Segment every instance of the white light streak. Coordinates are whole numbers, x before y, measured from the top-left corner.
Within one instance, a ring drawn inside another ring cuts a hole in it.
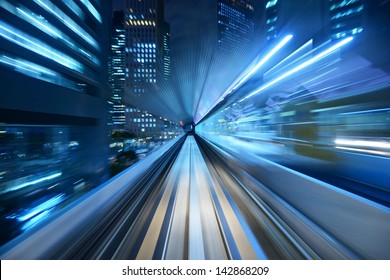
[[[40,55],[50,59],[62,65],[82,73],[84,68],[81,64],[72,58],[58,51],[44,43],[15,28],[4,23],[5,22],[0,21],[0,35],[6,39],[16,44],[32,51]]]
[[[208,112],[224,99],[227,95],[231,93],[249,79],[255,73],[284,46],[294,37],[290,34],[286,36],[265,56],[250,70],[236,83],[233,83],[220,97],[210,108],[204,115],[207,115]]]
[[[51,24],[41,15],[36,14],[20,4],[17,8],[4,0],[0,5],[2,7],[11,13],[26,21],[28,23],[34,26],[39,29],[43,32],[63,43],[70,48],[88,58],[92,62],[97,65],[100,65],[100,62],[96,56],[85,50],[79,45],[72,39],[57,28]]]
[[[339,149],[351,151],[357,152],[368,153],[377,155],[382,156],[390,156],[390,153],[388,152],[372,150],[365,149],[355,148],[348,147],[336,146],[337,149]]]
[[[62,38],[62,36],[51,28],[50,28],[46,22],[44,23],[40,21],[28,14],[23,10],[19,8],[16,8],[19,13],[20,13],[26,18],[34,22],[39,26],[41,30],[45,30],[47,33],[51,34],[52,37]]]
[[[52,3],[49,1],[34,0],[34,1],[48,12],[52,14],[66,26],[70,29],[80,37],[87,42],[96,49],[100,50],[99,49],[99,46],[96,40],[77,24],[69,17],[56,6]]]
[[[85,6],[92,15],[101,23],[102,23],[102,19],[99,13],[96,9],[90,2],[91,1],[85,0],[80,0],[81,3],[85,5]]]
[[[271,81],[260,87],[239,101],[240,102],[241,102],[259,93],[280,81],[297,72],[311,65],[325,57],[334,51],[340,48],[349,42],[353,40],[353,37],[348,37],[324,51],[304,62],[292,69],[288,71]]]
[[[293,36],[291,35],[287,35],[284,39],[275,46],[263,59],[261,59],[259,63],[258,63],[231,89],[233,90],[237,88],[246,81],[257,71],[258,71],[261,66],[262,66],[276,53],[285,45],[291,40]]]
[[[346,146],[362,147],[366,147],[382,149],[390,149],[390,142],[380,141],[357,140],[340,139],[336,139],[335,142],[337,145]]]
[[[277,70],[275,69],[281,69],[283,64],[286,65],[287,65],[289,60],[293,60],[295,56],[299,55],[303,50],[304,52],[306,48],[311,47],[312,47],[313,41],[313,39],[310,39],[309,41],[304,44],[277,64],[265,73],[264,72],[264,77],[266,77],[268,75],[273,75],[271,74]],[[304,57],[306,54],[302,55],[301,54],[300,58]]]
[[[35,180],[25,182],[25,183],[20,184],[13,187],[8,188],[1,191],[0,190],[0,194],[12,191],[15,191],[31,185],[33,185],[46,181],[54,179],[58,177],[62,176],[62,172],[58,172]]]

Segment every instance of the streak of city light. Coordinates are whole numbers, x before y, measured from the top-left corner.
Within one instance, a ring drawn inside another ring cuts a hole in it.
[[[348,37],[322,52],[316,55],[310,59],[302,63],[290,70],[281,75],[269,82],[265,84],[253,91],[245,97],[238,102],[241,102],[257,94],[288,77],[297,72],[304,69],[309,66],[322,59],[333,52],[334,51],[339,49],[346,44],[353,40],[353,37]]]

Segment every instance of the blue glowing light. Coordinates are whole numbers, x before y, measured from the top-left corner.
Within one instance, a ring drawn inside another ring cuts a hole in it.
[[[53,25],[48,22],[42,15],[36,14],[27,8],[19,4],[17,8],[4,0],[0,4],[0,6],[7,10],[7,11],[24,20],[28,23],[34,26],[53,38],[54,38],[61,42],[68,47],[82,55],[96,65],[100,66],[100,62],[98,58],[90,52],[85,50],[78,44],[72,39],[60,30]]]
[[[54,61],[62,65],[77,71],[83,73],[84,67],[78,62],[74,59],[55,49],[51,47],[39,40],[29,35],[22,31],[7,24],[0,20],[0,35],[11,42],[16,44],[22,47],[30,50],[38,54]]]
[[[293,38],[293,35],[287,35],[266,55],[237,82],[234,82],[220,97],[209,109],[204,115],[205,115],[220,102],[229,94],[230,94],[236,89],[249,79],[251,77],[268,61],[284,46]],[[195,118],[195,122],[198,123],[199,119]]]
[[[95,18],[96,19],[101,23],[102,23],[102,19],[101,16],[94,6],[89,2],[91,1],[85,0],[80,0],[81,3],[85,5],[85,6],[88,10]]]
[[[331,47],[308,60],[300,64],[292,69],[288,71],[271,81],[260,87],[239,101],[240,102],[241,102],[259,93],[280,81],[297,72],[311,65],[325,57],[334,51],[340,48],[346,44],[353,40],[353,37],[349,37],[339,42]]]
[[[46,218],[51,211],[52,210],[47,210],[40,213],[34,217],[32,218],[28,221],[22,226],[22,230],[28,230],[32,228],[37,224]]]
[[[262,66],[276,53],[285,45],[291,40],[293,36],[291,35],[287,35],[284,39],[275,46],[266,56],[262,59],[245,75],[232,89],[233,90],[237,88],[246,81],[257,71],[258,71],[261,66]]]
[[[42,21],[38,20],[23,10],[19,8],[17,8],[15,9],[25,17],[27,21],[31,21],[35,23],[35,26],[39,27],[39,28],[44,30],[44,31],[52,36],[60,38],[63,37],[49,26],[49,25],[46,21]]]
[[[78,84],[66,78],[62,75],[54,71],[42,66],[20,58],[18,57],[12,57],[9,55],[2,54],[0,51],[0,62],[6,66],[10,67],[14,70],[27,76],[29,76],[40,80],[59,85],[75,90],[80,91]]]
[[[49,1],[34,0],[34,1],[48,12],[52,14],[66,26],[79,36],[81,38],[94,47],[94,48],[99,50],[99,46],[96,40],[87,32],[77,24],[69,17],[62,11],[59,8]]]
[[[44,74],[52,76],[55,76],[56,74],[55,72],[48,69],[27,61],[19,60],[14,59],[4,55],[0,57],[0,62],[1,62],[8,65],[13,66],[22,70],[29,71],[39,74]]]
[[[25,212],[25,213],[17,218],[18,220],[22,222],[32,218],[40,213],[45,211],[55,206],[64,200],[64,194],[60,194],[46,201],[41,204],[34,207],[26,211]]]
[[[24,182],[26,183],[19,184],[15,186],[5,189],[1,190],[0,193],[1,194],[12,191],[15,191],[31,185],[34,185],[39,183],[57,178],[61,176],[62,176],[62,172],[59,172],[46,176],[30,181]]]

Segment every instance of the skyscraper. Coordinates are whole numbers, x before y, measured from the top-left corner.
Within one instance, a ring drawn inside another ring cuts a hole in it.
[[[162,50],[162,60],[163,58],[162,65],[163,71],[162,75],[164,80],[169,80],[169,79],[171,75],[171,46],[170,41],[171,43],[170,36],[170,27],[168,23],[164,22],[162,27],[161,30],[161,35],[160,37],[163,41],[158,44],[162,47],[159,48]]]
[[[328,40],[324,36],[325,31],[323,30],[325,26],[328,26],[329,22],[327,18],[327,0],[310,1],[302,0],[296,0],[292,1],[286,0],[265,0],[263,4],[264,13],[263,28],[263,35],[267,42],[274,43],[288,34],[292,34],[294,37],[293,42],[288,44],[295,49],[294,42],[301,44],[314,37],[315,41],[320,40]]]
[[[111,50],[109,62],[109,82],[111,89],[111,97],[109,101],[109,120],[108,122],[112,129],[123,129],[125,124],[125,106],[124,102],[125,84],[125,67],[126,63],[125,58],[125,47],[126,41],[124,23],[124,11],[114,11],[112,19],[111,46]]]
[[[169,32],[169,25],[164,22],[164,11],[163,0],[128,0],[125,14],[126,18],[125,24],[127,41],[126,56],[126,73],[128,73],[126,84],[127,91],[130,95],[139,96],[149,93],[151,88],[157,83],[159,73],[164,67],[164,63],[159,64],[167,54],[166,48],[164,48],[163,42],[168,40]]]
[[[170,74],[170,58],[169,25],[164,20],[164,9],[163,0],[128,0],[126,3],[125,18],[126,42],[126,76],[125,93],[126,104],[131,104],[136,107],[145,100],[146,95],[151,95],[156,91],[163,80],[167,80]],[[133,120],[141,119],[138,124],[140,132],[147,134],[149,130],[154,133],[156,126],[141,126],[143,122],[150,119],[145,117],[147,113],[141,114],[136,119],[133,113],[142,112],[129,106],[126,110],[127,114],[126,121],[126,128],[136,133]]]
[[[157,82],[157,46],[158,42],[157,31],[157,1],[153,0],[143,0],[139,1],[132,0],[127,1],[126,16],[126,53],[126,93],[129,98],[149,93],[152,85]]]
[[[241,50],[242,52],[248,44],[254,39],[254,10],[252,0],[219,0],[217,9],[218,35],[218,50],[228,54],[234,54]]]

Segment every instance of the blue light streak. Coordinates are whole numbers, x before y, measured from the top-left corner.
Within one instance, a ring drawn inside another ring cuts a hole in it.
[[[32,228],[37,224],[47,217],[51,210],[47,210],[40,213],[31,219],[22,226],[22,230],[27,230]]]
[[[42,31],[42,29],[44,30],[53,37],[62,38],[62,36],[54,30],[53,29],[49,27],[47,22],[44,22],[44,23],[40,21],[28,14],[23,10],[19,8],[16,8],[16,10],[20,13],[26,18],[36,23],[38,25],[34,25],[38,27],[39,26]]]
[[[28,210],[22,215],[17,218],[18,221],[22,222],[27,220],[30,219],[38,214],[55,206],[64,200],[64,194],[60,194],[46,201],[41,204],[34,207]]]
[[[16,44],[22,47],[30,50],[38,54],[54,61],[60,64],[69,68],[77,71],[83,74],[84,67],[78,62],[72,58],[58,51],[42,42],[19,30],[5,23],[0,20],[0,35],[11,42]]]
[[[311,39],[285,58],[280,62],[274,66],[263,75],[265,79],[267,75],[268,76],[272,75],[278,71],[282,71],[283,68],[288,66],[290,64],[295,60],[295,57],[300,56],[300,59],[302,59],[308,51],[312,49],[313,40]]]
[[[77,16],[84,20],[86,15],[85,14],[79,6],[72,0],[62,0],[63,3],[70,8],[71,11]]]
[[[5,192],[15,191],[24,188],[28,186],[33,185],[46,181],[54,179],[59,177],[62,176],[62,172],[58,172],[47,176],[41,177],[41,178],[30,181],[5,189],[0,191],[0,194],[7,193]]]
[[[227,95],[231,94],[231,93],[245,82],[251,77],[268,61],[284,46],[294,37],[290,34],[286,36],[266,55],[252,68],[236,83],[233,83],[221,96],[205,113],[206,116],[208,112],[224,99]],[[202,118],[199,118],[199,120],[195,120],[196,124],[198,121]]]
[[[275,54],[285,45],[292,39],[293,35],[287,35],[284,39],[275,46],[264,58],[260,60],[261,61],[254,66],[237,84],[231,89],[234,90],[244,83],[246,81],[257,71],[258,71],[261,66],[262,66]]]
[[[56,73],[46,68],[40,67],[39,65],[26,61],[17,60],[4,55],[0,58],[0,62],[1,62],[8,65],[28,71],[34,72],[35,73],[40,74],[44,73],[44,74],[52,76],[56,76]]]
[[[91,1],[85,0],[80,0],[81,3],[85,5],[85,6],[88,10],[95,18],[97,20],[101,23],[102,23],[102,19],[101,16],[94,6],[89,2]]]
[[[349,37],[341,41],[324,51],[315,56],[292,69],[288,71],[271,81],[260,87],[239,101],[240,102],[241,102],[259,93],[291,75],[311,65],[325,57],[334,51],[340,48],[346,44],[353,40],[353,37]]]
[[[83,49],[83,47],[76,43],[76,42],[53,25],[51,24],[41,15],[36,14],[22,5],[18,5],[18,7],[16,7],[4,0],[4,1],[0,3],[0,6],[7,10],[7,11],[24,20],[28,23],[34,26],[53,38],[56,39],[74,51],[78,52],[80,54],[91,61],[93,63],[98,66],[100,66],[100,62],[98,58],[90,52]]]
[[[80,91],[80,87],[75,82],[68,79],[63,76],[57,72],[54,71],[35,63],[16,57],[11,57],[0,52],[0,62],[16,71],[17,71],[23,74],[40,80],[59,85],[75,90]]]
[[[45,3],[40,0],[34,0],[34,1],[48,12],[55,16],[59,20],[66,26],[70,29],[80,37],[96,49],[99,50],[99,46],[96,40],[87,32],[77,24],[69,17],[56,6],[52,3],[50,1],[46,1]]]

